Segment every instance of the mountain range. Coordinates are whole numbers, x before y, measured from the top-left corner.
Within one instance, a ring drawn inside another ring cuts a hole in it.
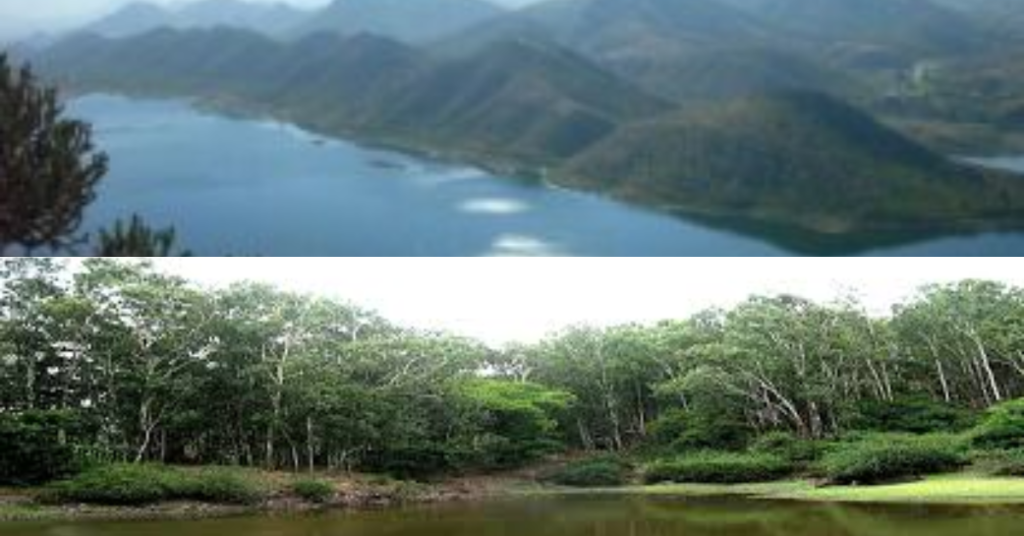
[[[132,36],[164,27],[182,29],[227,26],[249,29],[269,34],[281,34],[305,20],[309,14],[283,3],[270,4],[247,2],[243,0],[203,0],[170,8],[148,3],[132,3],[84,27],[81,31],[114,38]]]
[[[503,13],[502,9],[484,0],[336,0],[321,9],[307,11],[297,9],[283,3],[270,4],[233,0],[202,0],[170,8],[148,3],[132,3],[85,26],[82,31],[115,38],[141,34],[158,28],[193,29],[226,26],[251,30],[278,37],[299,39],[318,32],[335,32],[345,35],[372,33],[412,43],[429,41],[461,31]]]
[[[150,21],[132,31],[114,15],[30,57],[43,72],[71,89],[119,91],[133,94],[196,97],[218,107],[278,117],[318,131],[453,157],[671,210],[769,221],[824,233],[845,233],[874,228],[968,227],[1024,221],[1024,181],[1010,175],[978,169],[940,155],[951,148],[973,152],[979,143],[1024,145],[1024,85],[1017,55],[993,46],[984,16],[953,0],[763,0],[551,0],[509,12],[477,0],[338,0],[313,14],[281,16],[272,29],[253,15],[220,16],[234,9],[277,10],[228,0],[210,0],[173,11],[172,23],[153,23],[170,12],[137,5],[122,11]]]

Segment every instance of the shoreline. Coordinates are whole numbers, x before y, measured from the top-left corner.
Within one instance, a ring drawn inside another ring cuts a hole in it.
[[[657,497],[687,499],[726,497],[754,501],[785,501],[812,504],[866,504],[896,506],[934,505],[945,506],[990,507],[1024,506],[1024,478],[994,477],[970,473],[931,475],[915,481],[869,486],[819,486],[809,479],[794,479],[772,482],[740,484],[661,484],[598,488],[572,488],[540,484],[531,478],[494,475],[452,479],[430,484],[420,484],[418,494],[407,496],[382,493],[379,486],[349,480],[336,499],[324,504],[309,503],[293,496],[277,495],[257,505],[246,506],[213,504],[190,501],[173,501],[140,506],[50,505],[34,502],[33,496],[39,489],[0,490],[0,523],[142,520],[189,520],[256,515],[270,516],[383,509],[432,504],[453,504],[502,499],[587,496]]]
[[[818,241],[839,243],[876,233],[891,235],[926,233],[932,238],[993,232],[1012,233],[1024,230],[1024,220],[1014,213],[935,220],[874,222],[843,220],[832,221],[819,218],[793,218],[791,212],[762,209],[751,212],[738,209],[653,200],[628,192],[615,193],[580,185],[581,178],[566,174],[557,176],[551,170],[558,167],[558,162],[542,161],[442,144],[432,144],[398,131],[387,132],[331,127],[300,118],[288,110],[258,104],[229,95],[204,95],[184,96],[180,94],[117,89],[87,90],[71,87],[63,96],[72,99],[94,95],[146,100],[164,100],[183,103],[199,113],[216,115],[239,120],[267,121],[296,128],[314,138],[348,143],[369,150],[387,151],[432,163],[481,171],[502,179],[535,185],[539,187],[562,190],[616,202],[625,206],[691,222],[707,219],[740,223],[742,227],[754,228],[768,226],[815,237]],[[951,161],[965,161],[964,166],[986,173],[1024,177],[1024,170],[1013,170],[982,164],[979,160],[1024,158],[1023,156],[1005,154],[1000,156],[949,157]]]

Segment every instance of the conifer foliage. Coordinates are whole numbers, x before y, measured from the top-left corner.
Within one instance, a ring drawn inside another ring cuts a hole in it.
[[[95,149],[91,137],[91,129],[87,124],[66,118],[55,89],[40,85],[29,67],[13,67],[6,55],[0,54],[0,251],[17,245],[28,251],[42,247],[64,247],[74,242],[84,208],[93,200],[95,187],[107,170],[107,156]]]

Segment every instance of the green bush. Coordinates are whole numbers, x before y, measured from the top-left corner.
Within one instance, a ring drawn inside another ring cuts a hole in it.
[[[705,451],[690,454],[676,458],[657,461],[647,466],[644,472],[644,480],[649,483],[666,482],[711,483],[733,483],[756,482],[777,480],[793,473],[793,465],[782,457],[777,455],[760,453],[742,453]]]
[[[630,464],[620,459],[612,457],[599,457],[570,462],[554,472],[543,477],[543,481],[565,486],[578,487],[612,487],[625,485],[631,480],[632,468]]]
[[[74,448],[68,438],[75,423],[71,413],[58,411],[29,411],[24,413],[8,414],[0,413],[0,485],[30,485],[43,483],[72,474],[78,470]]]
[[[49,487],[45,499],[51,502],[114,505],[141,505],[173,500],[190,500],[226,504],[249,504],[260,501],[264,495],[262,488],[240,471],[223,468],[213,468],[191,471],[155,465],[114,464],[89,470],[69,480],[56,483]]]
[[[179,473],[171,480],[176,485],[170,489],[170,499],[190,500],[220,504],[254,504],[263,499],[265,494],[262,486],[244,472],[237,469],[212,467],[194,471],[171,470],[172,473]]]
[[[1024,448],[1024,399],[1017,399],[994,406],[990,409],[979,424],[973,429],[972,440],[974,446],[984,449],[992,449],[1011,450]]]
[[[976,423],[976,414],[970,410],[936,400],[926,395],[899,397],[892,401],[870,400],[860,402],[855,407],[850,423],[851,427],[860,430],[882,432],[903,432],[920,434],[942,432],[957,432],[966,430]]]
[[[938,434],[923,436],[896,434],[874,434],[855,441],[837,444],[823,457],[820,468],[823,474],[832,484],[874,484],[958,469],[967,463],[962,441],[955,436]]]
[[[1008,451],[1000,451],[988,452],[978,459],[975,465],[980,469],[987,473],[997,476],[1020,477],[1024,477],[1024,450],[1010,450]]]
[[[309,502],[320,503],[327,503],[334,497],[335,493],[334,486],[328,481],[313,479],[303,479],[293,483],[292,487],[293,491],[296,495]]]
[[[804,464],[815,461],[822,455],[822,448],[820,444],[813,441],[800,438],[790,432],[774,431],[762,435],[753,441],[750,447],[751,452],[755,453],[776,455],[796,464]]]
[[[749,439],[749,427],[744,423],[718,415],[684,411],[677,409],[668,411],[652,422],[649,429],[653,442],[658,445],[669,446],[676,452],[683,452],[697,450],[743,450]]]

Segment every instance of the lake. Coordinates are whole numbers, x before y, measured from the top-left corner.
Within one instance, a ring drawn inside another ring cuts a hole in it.
[[[69,113],[93,123],[97,144],[111,156],[111,170],[86,214],[83,228],[90,232],[138,212],[155,226],[176,226],[180,243],[197,255],[366,256],[586,255],[591,256],[765,256],[803,254],[936,255],[1024,255],[1024,233],[987,233],[943,237],[897,234],[877,234],[836,239],[740,221],[690,219],[639,208],[596,196],[500,177],[480,170],[324,138],[279,122],[232,118],[204,113],[181,101],[139,100],[107,95],[90,95],[69,102]],[[1024,158],[999,160],[998,164],[1024,170]]]
[[[553,496],[354,512],[253,516],[191,521],[71,522],[32,522],[0,524],[0,532],[6,536],[464,536],[1017,536],[1024,525],[1024,509],[1008,507],[886,506],[819,504],[726,499],[689,499],[662,497],[598,496]]]

